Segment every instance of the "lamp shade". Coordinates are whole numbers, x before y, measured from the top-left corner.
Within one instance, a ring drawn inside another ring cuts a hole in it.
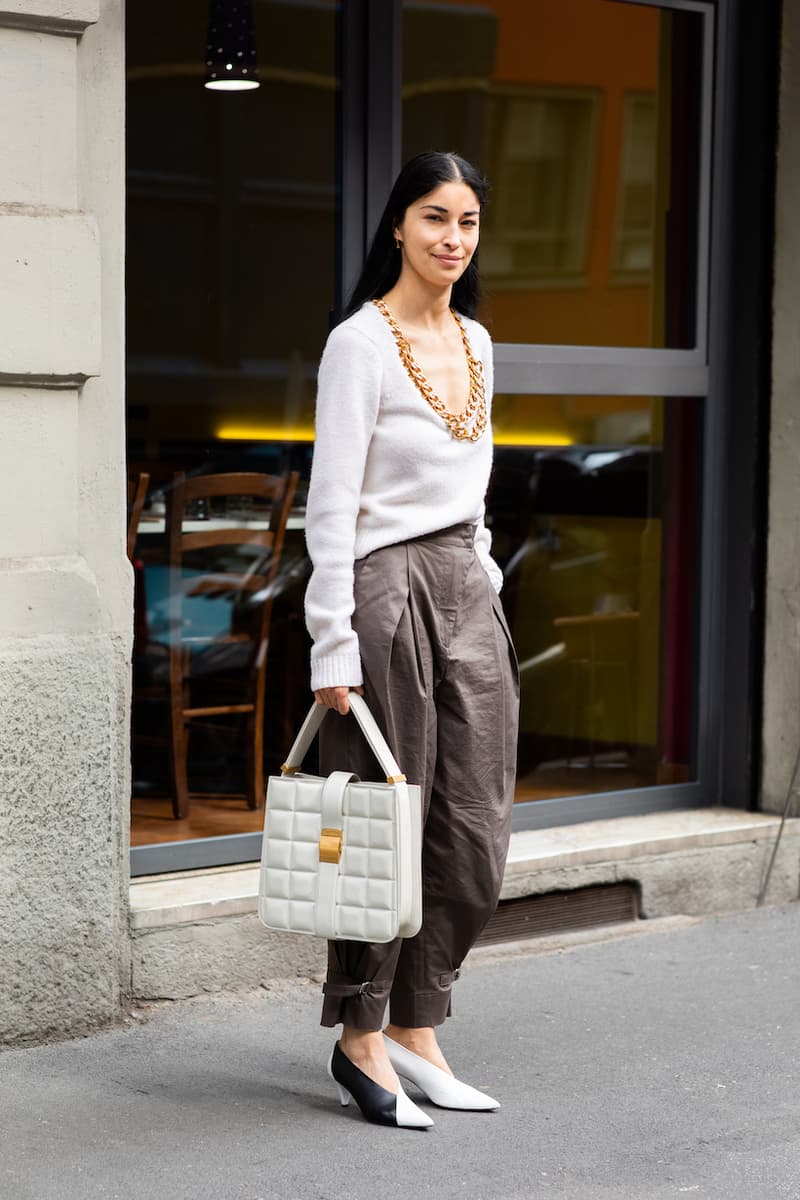
[[[205,87],[214,90],[241,91],[259,87],[252,5],[252,0],[211,0],[209,10],[209,22],[207,46]]]

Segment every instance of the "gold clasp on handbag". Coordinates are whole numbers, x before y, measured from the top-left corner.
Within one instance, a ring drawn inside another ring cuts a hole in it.
[[[319,841],[319,862],[338,864],[341,860],[342,848],[342,830],[334,828],[323,828]]]

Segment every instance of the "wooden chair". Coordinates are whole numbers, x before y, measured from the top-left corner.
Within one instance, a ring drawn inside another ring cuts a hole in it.
[[[129,478],[127,484],[127,499],[128,517],[127,540],[127,553],[129,560],[133,560],[137,534],[140,519],[147,493],[150,477],[149,473],[140,473],[137,477]]]
[[[176,818],[187,816],[190,802],[187,763],[191,728],[210,718],[235,715],[244,718],[246,742],[246,779],[244,797],[249,808],[256,809],[264,802],[263,744],[265,682],[270,623],[274,598],[279,586],[279,574],[286,527],[299,476],[296,471],[283,478],[248,472],[190,477],[178,474],[167,496],[167,524],[169,584],[168,609],[169,641],[160,690],[151,676],[138,699],[154,700],[159,692],[168,697],[169,729],[168,741],[173,811]],[[214,514],[221,501],[246,498],[256,504],[246,524],[240,514]],[[205,606],[211,614],[222,610],[227,628],[202,632],[193,623]],[[187,519],[186,508],[205,508],[204,519]],[[217,551],[209,567],[210,551]],[[186,612],[194,605],[194,616]]]

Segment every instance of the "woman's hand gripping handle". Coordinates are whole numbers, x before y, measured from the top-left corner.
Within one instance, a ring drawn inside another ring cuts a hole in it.
[[[318,689],[314,694],[316,703],[335,710],[342,715],[346,715],[350,710],[349,694],[352,690],[363,697],[364,691],[362,686],[352,687],[341,686]]]

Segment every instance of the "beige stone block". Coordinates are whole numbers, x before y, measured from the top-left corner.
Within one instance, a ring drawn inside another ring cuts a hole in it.
[[[119,803],[126,770],[122,752],[126,739],[129,668],[120,645],[107,637],[53,637],[0,640],[0,1042],[79,1030],[119,1018],[127,1001],[130,974],[126,892],[127,808]]]
[[[325,939],[267,931],[255,915],[238,915],[218,921],[207,921],[138,932],[132,939],[132,988],[134,997],[140,999],[179,999],[203,993],[268,986],[278,980],[318,977],[325,970],[326,946]]]
[[[0,522],[0,559],[29,556],[34,549],[41,556],[61,556],[78,553],[78,482],[77,478],[78,394],[76,390],[23,389],[5,388],[0,391],[0,513],[14,514],[13,520]]]
[[[0,311],[4,312],[0,335],[0,376],[52,378],[97,375],[100,369],[101,344],[99,240],[95,220],[86,214],[50,211],[36,215],[0,208]]]
[[[99,20],[100,0],[0,0],[0,26],[16,27],[45,30],[54,33],[66,34],[71,33],[80,34],[87,26]]]
[[[51,634],[88,636],[96,633],[102,626],[101,603],[96,579],[85,560],[76,555],[56,557],[32,557],[0,560],[0,637],[25,638]]]
[[[124,420],[124,375],[121,369],[106,370],[103,374],[86,382],[80,393],[78,451],[77,457],[80,553],[89,565],[96,580],[102,606],[102,622],[104,628],[122,631],[132,640],[133,616],[133,570],[126,553],[127,516],[126,511]],[[108,341],[117,342],[115,330],[109,335],[107,322],[104,326],[104,353],[122,367],[122,340],[109,351]],[[116,289],[111,285],[106,293],[116,297]],[[116,314],[112,314],[112,321],[116,326]]]
[[[77,203],[76,44],[74,40],[21,30],[0,28],[0,160],[2,167],[0,178],[0,203],[43,205],[62,208],[75,208]]]
[[[168,877],[139,878],[132,883],[130,891],[131,927],[135,931],[253,913],[256,909],[260,867],[242,864],[223,868],[178,874]]]
[[[539,830],[520,831],[512,834],[506,868],[504,888],[513,885],[514,878],[544,869],[639,859],[700,848],[773,839],[779,825],[772,816],[719,806],[715,807],[674,810],[607,819]],[[789,826],[793,837],[798,831],[798,823],[794,822]]]
[[[787,495],[779,494],[775,497],[775,510],[770,521],[768,577],[773,618],[784,621],[788,619],[796,629],[800,624],[800,515],[792,502],[792,492]],[[800,437],[798,435],[792,458],[783,460],[782,467],[786,469],[787,476],[800,477]],[[777,465],[776,456],[773,452],[773,465]],[[797,429],[800,436],[800,422]]]

